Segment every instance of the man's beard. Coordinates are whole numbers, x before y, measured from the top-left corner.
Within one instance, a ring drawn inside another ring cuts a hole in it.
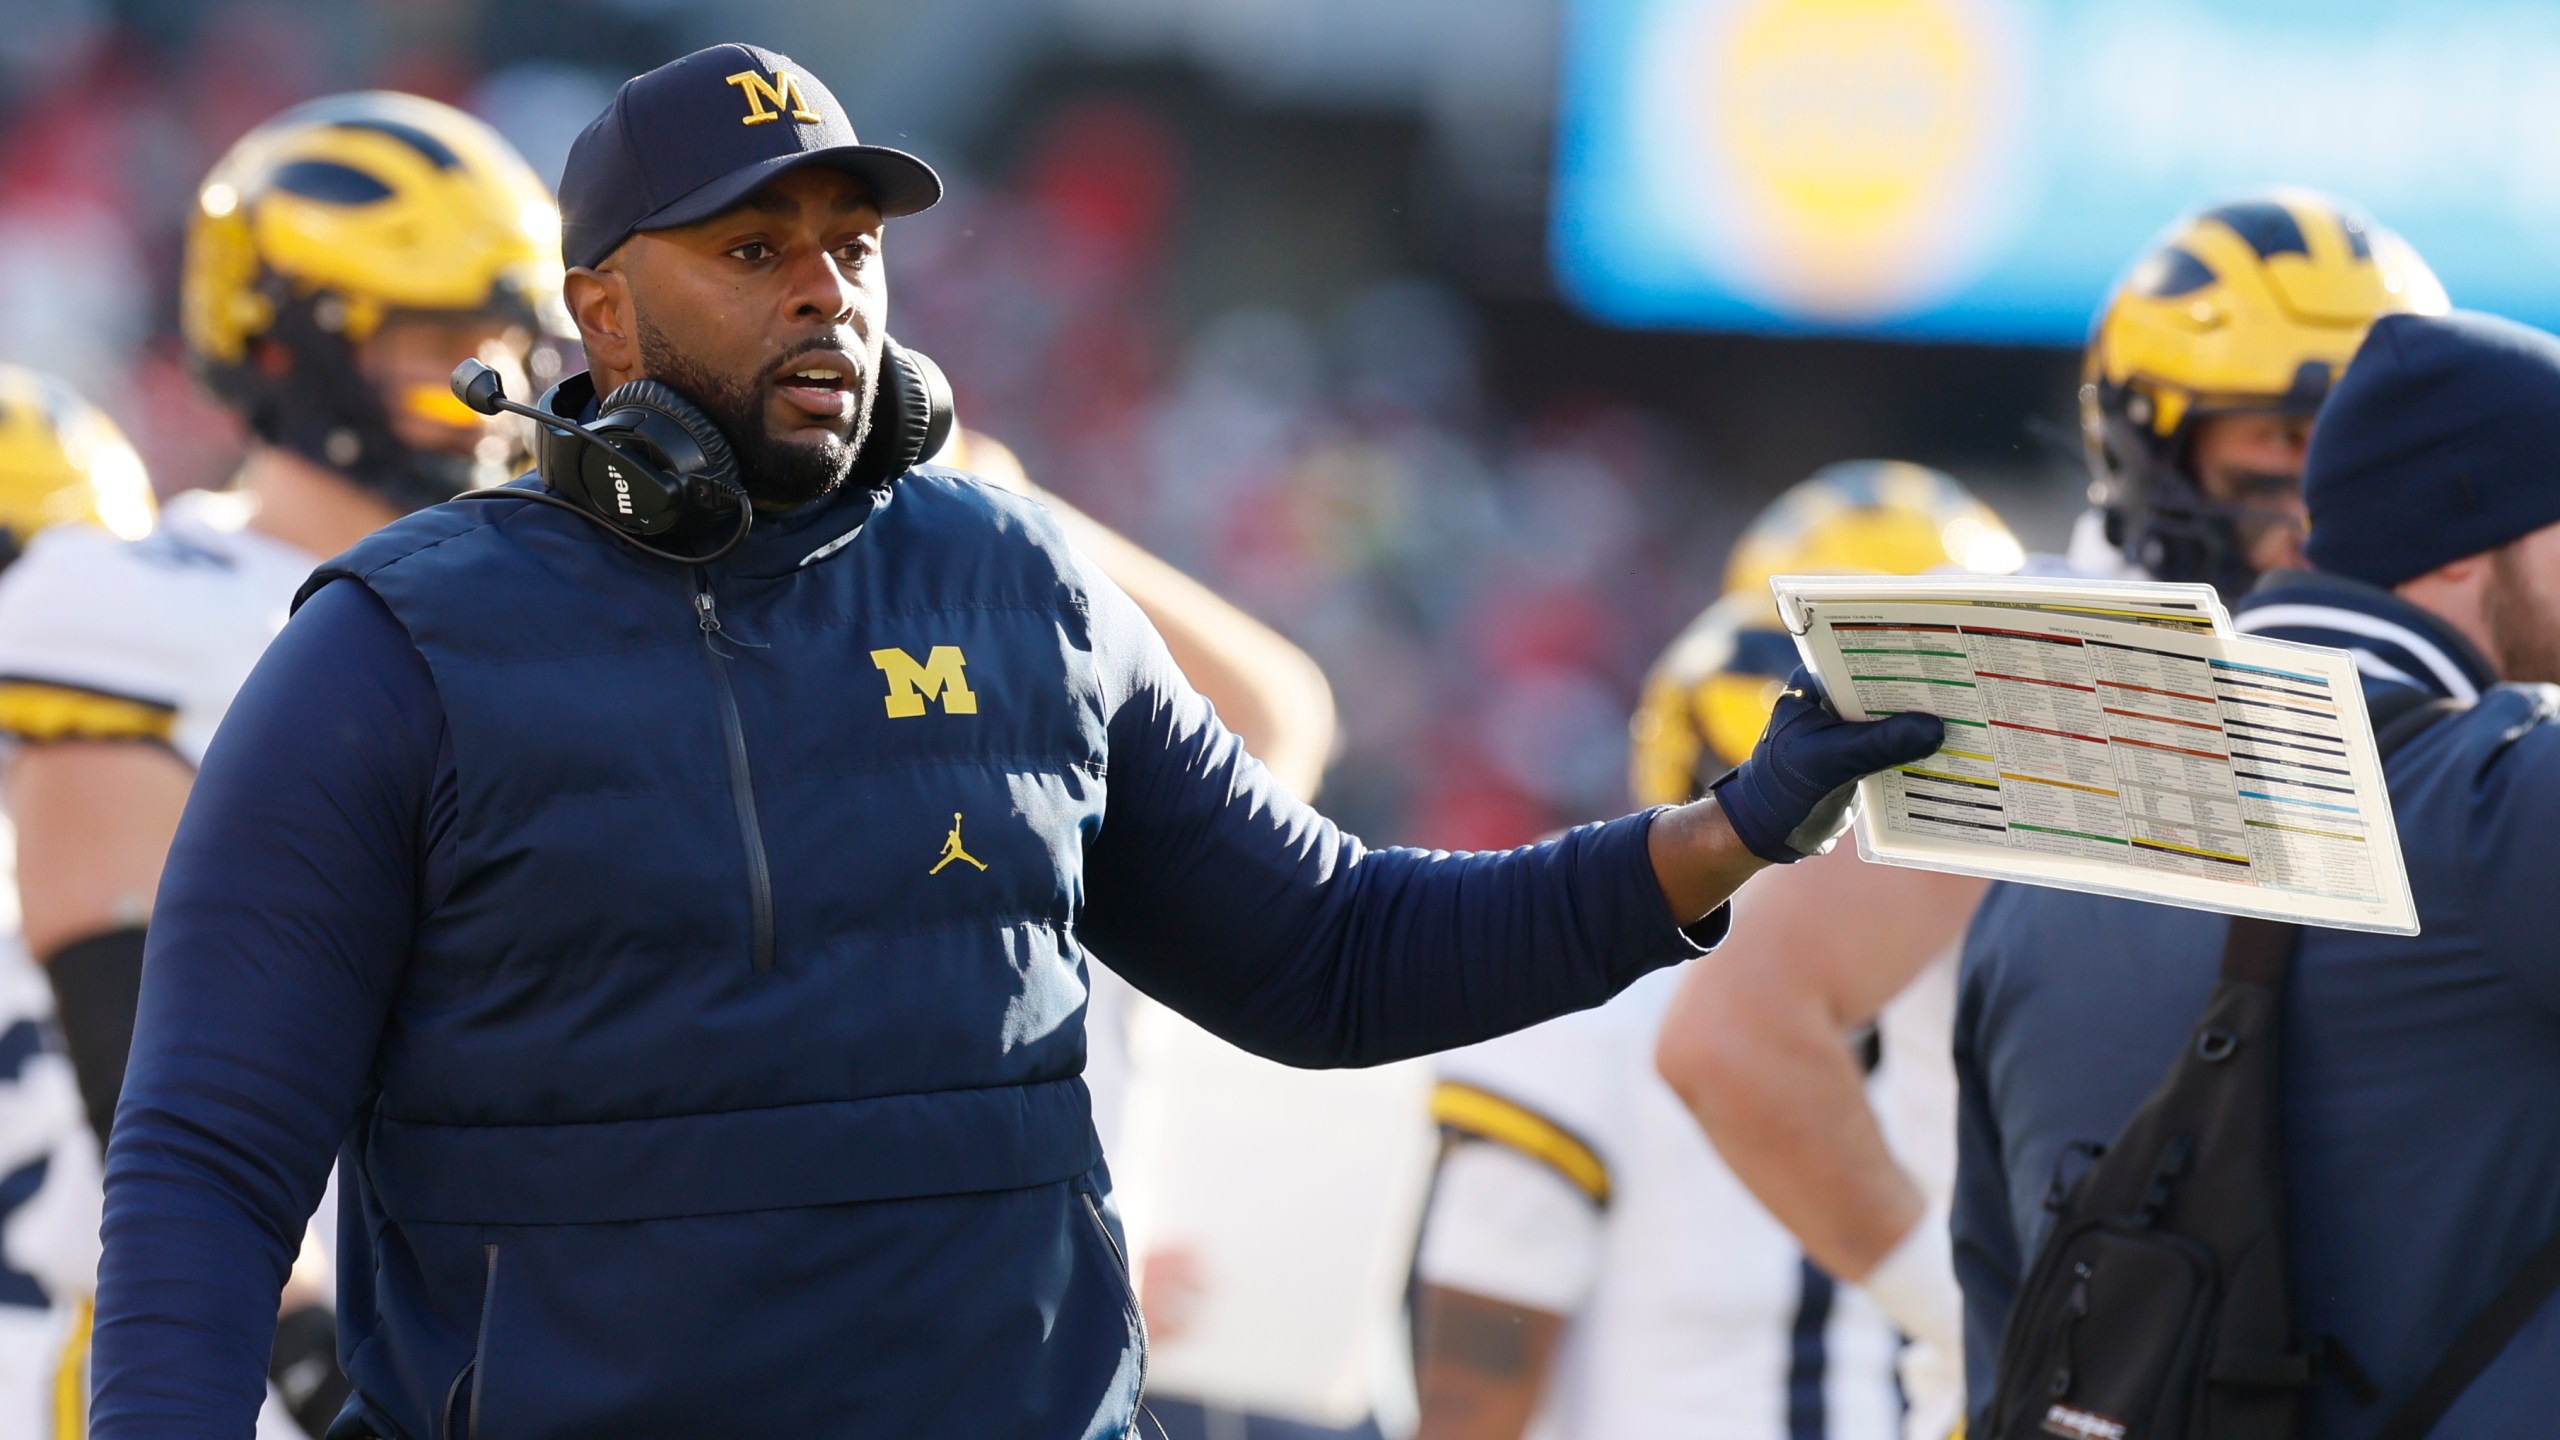
[[[712,421],[728,442],[737,460],[740,481],[759,510],[787,511],[824,497],[842,486],[870,431],[876,375],[864,375],[855,428],[850,440],[827,432],[815,443],[785,443],[774,438],[767,428],[765,387],[761,378],[736,379],[714,375],[683,354],[644,314],[637,317],[637,334],[645,373],[681,392]]]
[[[2560,606],[2548,602],[2533,582],[2533,575],[2512,544],[2490,553],[2490,582],[2483,598],[2483,622],[2493,652],[2490,657],[2504,680],[2521,683],[2560,683]]]

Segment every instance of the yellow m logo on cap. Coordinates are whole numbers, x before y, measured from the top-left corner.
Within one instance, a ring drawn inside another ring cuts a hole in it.
[[[748,112],[741,122],[747,126],[775,121],[787,112],[796,122],[819,123],[823,117],[810,109],[793,74],[777,69],[770,83],[759,71],[750,70],[726,76],[726,83],[740,88],[748,103]]]
[[[910,718],[925,715],[928,700],[938,699],[945,714],[976,714],[978,701],[964,679],[965,656],[956,646],[933,646],[922,665],[900,648],[872,650],[871,659],[888,679],[889,692],[884,703],[890,718]]]

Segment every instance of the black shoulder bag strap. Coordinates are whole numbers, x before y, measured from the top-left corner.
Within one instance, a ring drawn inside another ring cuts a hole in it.
[[[2501,1292],[2467,1328],[2377,1436],[2377,1440],[2422,1440],[2473,1381],[2495,1360],[2516,1334],[2539,1313],[2560,1282],[2560,1234],[2554,1234],[2524,1261]]]
[[[2376,738],[2377,759],[2384,760],[2440,719],[2468,710],[2473,702],[2447,697],[2434,697],[2422,691],[2396,688],[2369,702],[2368,719]]]
[[[2220,971],[2221,980],[2254,982],[2282,991],[2302,931],[2298,924],[2248,916],[2231,916]]]
[[[2560,1288],[2560,1233],[2553,1234],[2523,1261],[2504,1287],[2463,1332],[2381,1430],[2375,1440],[2423,1440],[2455,1402]],[[2461,701],[2438,699],[2396,707],[2376,728],[2378,749],[2385,757],[2436,720],[2468,707]]]

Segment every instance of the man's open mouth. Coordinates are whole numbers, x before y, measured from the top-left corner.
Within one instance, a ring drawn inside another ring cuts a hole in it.
[[[851,416],[856,395],[857,372],[849,357],[830,353],[805,355],[783,367],[772,380],[777,391],[789,403],[815,419],[839,421]]]

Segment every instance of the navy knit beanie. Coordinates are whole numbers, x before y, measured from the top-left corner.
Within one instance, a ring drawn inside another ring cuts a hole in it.
[[[2460,311],[2442,315],[2394,314],[2378,319],[2319,415],[2303,477],[2311,522],[2306,551],[2313,567],[2388,588],[2450,562],[2493,550],[2560,519],[2560,338],[2497,316]]]

